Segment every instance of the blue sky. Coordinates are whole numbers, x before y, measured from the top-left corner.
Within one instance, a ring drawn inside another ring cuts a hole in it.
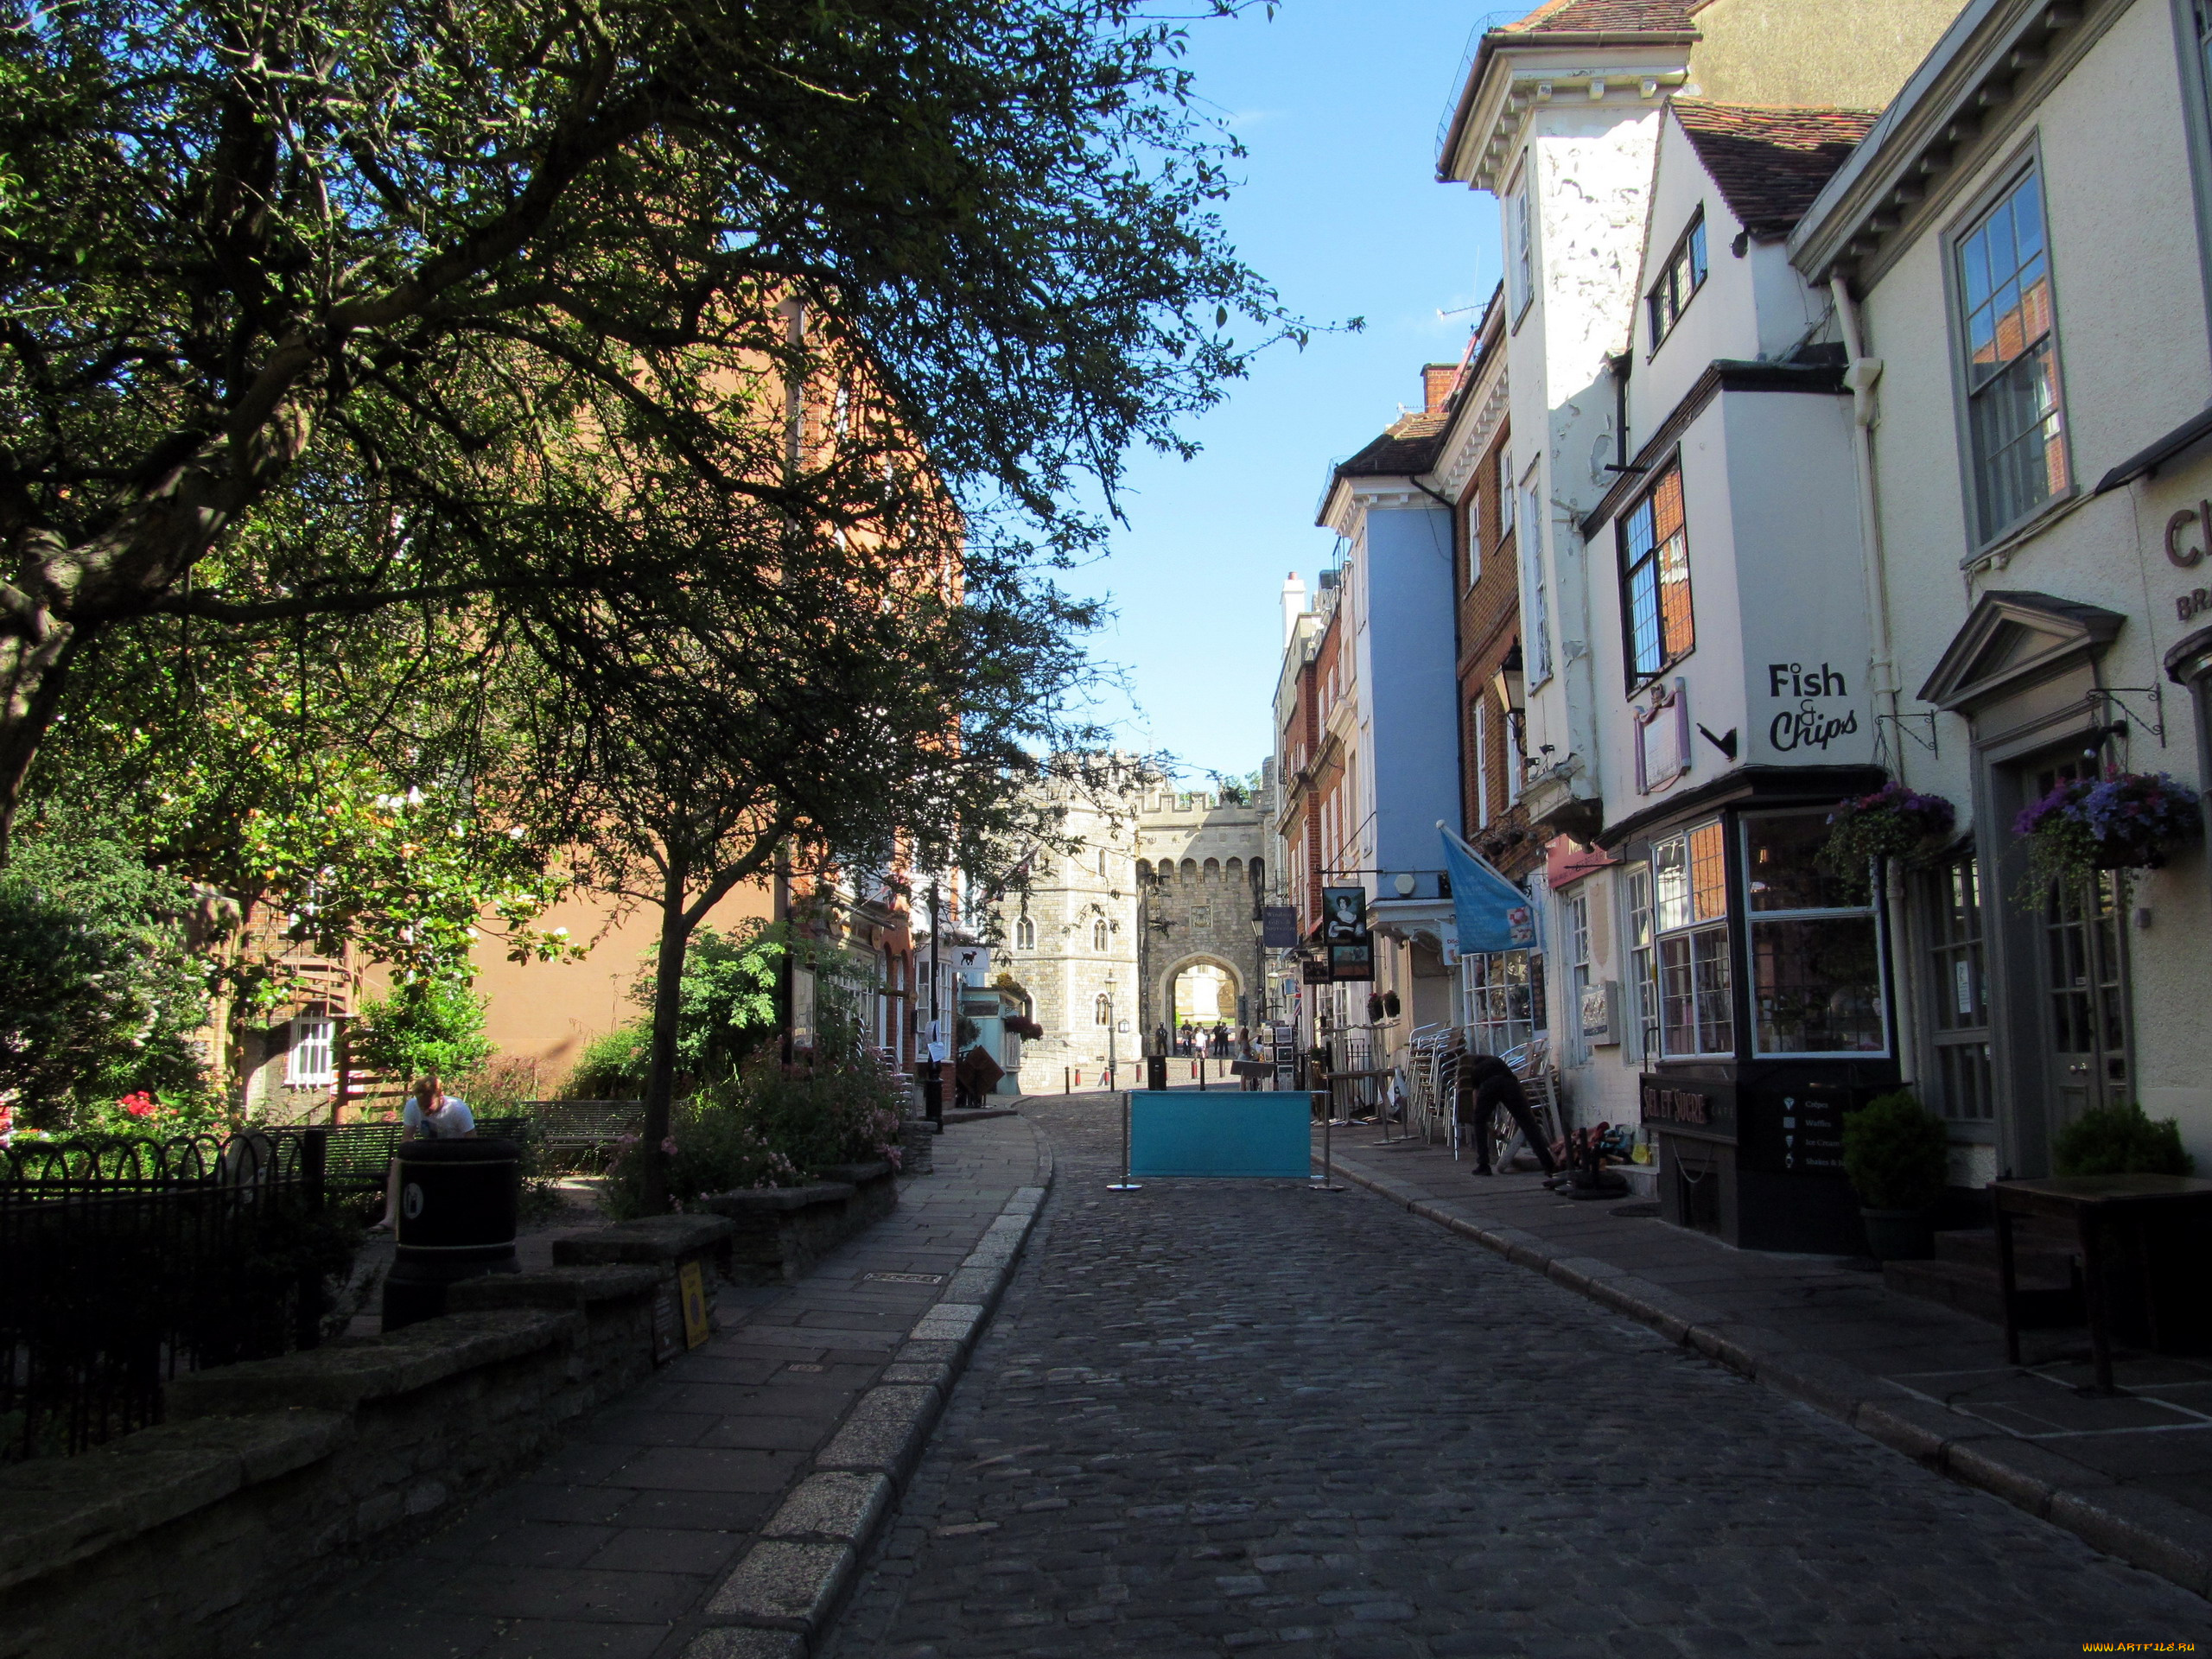
[[[1240,774],[1257,766],[1270,749],[1270,700],[1281,657],[1280,585],[1293,568],[1310,584],[1334,542],[1313,522],[1328,464],[1357,450],[1420,397],[1420,365],[1458,359],[1473,324],[1476,307],[1497,280],[1497,222],[1490,198],[1433,182],[1435,135],[1471,33],[1487,9],[1429,0],[1286,0],[1271,22],[1260,16],[1192,24],[1189,60],[1200,92],[1230,123],[1250,152],[1224,221],[1243,257],[1279,289],[1289,308],[1318,323],[1364,316],[1363,333],[1318,336],[1304,352],[1277,346],[1193,430],[1205,451],[1188,464],[1145,454],[1133,458],[1127,518],[1109,557],[1073,575],[1077,591],[1109,596],[1118,615],[1092,639],[1093,655],[1127,671],[1137,707],[1103,706],[1129,747],[1171,750],[1193,770]]]

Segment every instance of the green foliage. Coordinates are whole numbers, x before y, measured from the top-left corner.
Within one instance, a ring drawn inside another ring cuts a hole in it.
[[[819,1066],[811,1076],[785,1077],[775,1065],[753,1065],[738,1076],[675,1105],[665,1156],[669,1196],[677,1202],[729,1191],[800,1184],[825,1166],[900,1158],[897,1138],[904,1097],[880,1067],[863,1058],[851,1064]],[[608,1210],[620,1217],[651,1212],[643,1175],[643,1143],[628,1137],[608,1170],[603,1197]]]
[[[680,984],[677,1048],[679,1074],[696,1084],[717,1081],[733,1074],[755,1046],[777,1033],[776,989],[780,966],[789,950],[787,929],[755,923],[741,932],[724,933],[703,925],[695,931],[687,947]],[[633,986],[632,999],[649,1009],[652,1001],[654,976],[649,969]]]
[[[660,550],[604,535],[650,480],[571,467],[582,448],[638,446],[794,525],[844,526],[945,504],[912,465],[925,451],[976,530],[1001,511],[1056,555],[1100,544],[1107,513],[1068,509],[1087,473],[1108,510],[1130,445],[1188,451],[1178,424],[1217,401],[1259,340],[1303,333],[1226,245],[1217,213],[1237,149],[1193,101],[1180,22],[1063,0],[711,0],[694,8],[491,0],[460,10],[417,3],[243,6],[235,0],[88,0],[68,7],[11,8],[0,54],[0,429],[10,434],[0,664],[20,696],[0,741],[28,760],[53,712],[48,682],[102,672],[93,640],[150,615],[222,631],[485,601],[486,645],[582,596],[674,623],[704,615],[677,595]],[[880,365],[869,446],[781,479],[783,373],[836,374],[814,342],[827,336]],[[365,528],[199,569],[271,503],[330,509]],[[698,597],[758,564],[762,538],[748,534],[696,575]],[[779,302],[801,300],[824,327],[796,342]]]
[[[2189,1175],[2195,1164],[2182,1145],[2177,1119],[2150,1120],[2139,1104],[2133,1103],[2088,1110],[2058,1133],[2052,1144],[2055,1173],[2066,1176],[2142,1173]]]
[[[1901,1090],[1876,1097],[1845,1118],[1842,1134],[1845,1174],[1866,1207],[1875,1210],[1921,1211],[1935,1204],[1942,1193],[1947,1177],[1948,1136],[1941,1120],[1925,1109],[1910,1090]]]
[[[29,1122],[44,1128],[105,1131],[119,1097],[157,1090],[180,1107],[196,1098],[201,1077],[188,1039],[205,1017],[200,977],[186,947],[182,918],[188,899],[181,884],[144,867],[108,823],[82,817],[48,824],[21,844],[15,862],[0,880],[0,1088],[16,1093]]]
[[[433,1072],[454,1083],[488,1060],[495,1048],[485,1035],[485,1001],[462,982],[423,978],[398,985],[389,996],[366,1002],[359,1011],[351,1033],[351,1056],[355,1064],[409,1080]]]
[[[587,1045],[559,1092],[562,1099],[621,1100],[641,1097],[648,1064],[648,1023],[640,1020],[595,1037]]]

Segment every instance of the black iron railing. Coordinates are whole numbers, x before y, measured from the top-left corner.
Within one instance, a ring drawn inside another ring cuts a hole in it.
[[[269,1356],[317,1344],[332,1283],[343,1284],[358,1236],[358,1219],[331,1202],[327,1180],[329,1130],[249,1131],[223,1139],[18,1143],[0,1152],[0,1461],[75,1452],[161,1420],[163,1386],[177,1372]]]

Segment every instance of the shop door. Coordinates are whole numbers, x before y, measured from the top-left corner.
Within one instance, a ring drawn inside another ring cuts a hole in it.
[[[2121,899],[2117,876],[2102,874],[2080,882],[2052,884],[2037,912],[2045,1065],[2054,1109],[2049,1128],[2054,1135],[2088,1109],[2132,1100],[2127,1053],[2130,1018]],[[2032,778],[2037,799],[2060,783],[2094,773],[2094,767],[2085,760],[2039,769]]]

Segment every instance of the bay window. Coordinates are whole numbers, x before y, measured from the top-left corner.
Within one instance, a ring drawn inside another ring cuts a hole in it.
[[[1666,1057],[1732,1057],[1735,1048],[1731,952],[1728,931],[1724,825],[1717,819],[1655,842],[1652,849],[1651,871],[1655,931],[1657,940],[1661,1053]]]
[[[1846,884],[1818,869],[1815,861],[1827,836],[1827,813],[1818,810],[1748,816],[1742,823],[1751,966],[1754,1052],[1761,1057],[1885,1053],[1888,1048],[1878,928],[1871,904],[1854,903]]]

